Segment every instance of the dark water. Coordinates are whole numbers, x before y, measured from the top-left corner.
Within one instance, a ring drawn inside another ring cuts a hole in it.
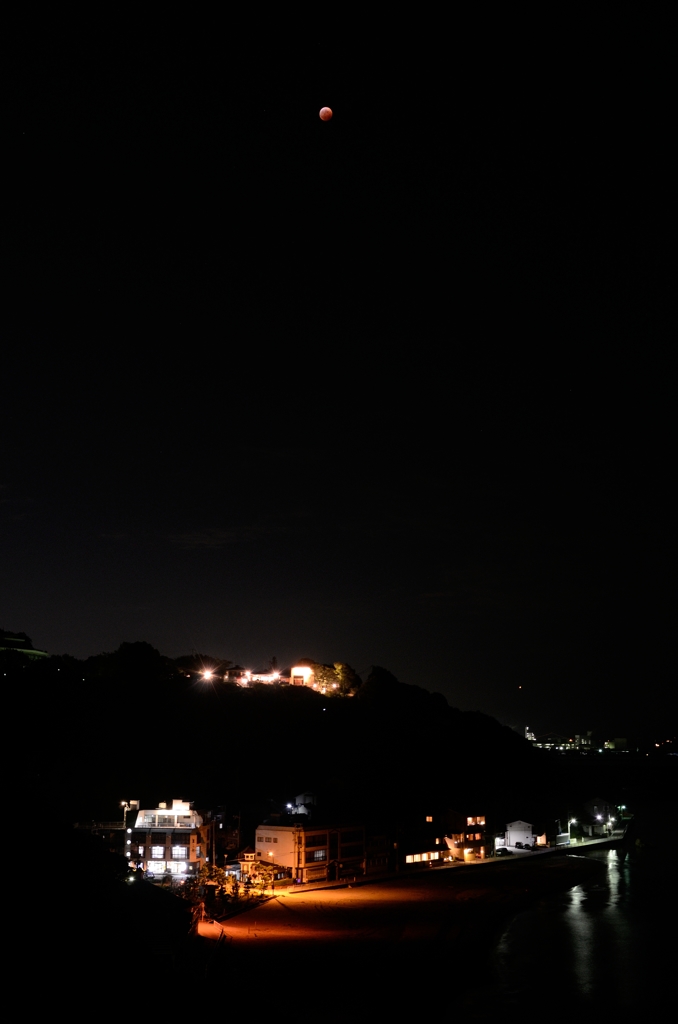
[[[675,913],[676,859],[669,850],[626,850],[621,848],[587,853],[605,868],[595,881],[543,899],[539,904],[514,916],[499,938],[491,954],[492,1004],[517,1012],[541,1009],[545,1011],[605,1009],[619,1013],[660,1008],[671,995],[678,968],[675,951]]]

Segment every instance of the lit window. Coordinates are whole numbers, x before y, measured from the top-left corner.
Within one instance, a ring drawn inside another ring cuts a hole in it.
[[[414,859],[413,855],[406,855],[406,863],[413,863]]]
[[[477,818],[477,822],[475,822],[479,825],[485,826],[486,822],[484,816],[482,816]]]
[[[421,859],[421,854],[415,854],[414,857],[414,862],[420,862],[422,858]]]
[[[475,839],[477,840],[481,840],[482,838],[482,834],[480,833],[476,833],[475,835]]]
[[[152,846],[151,851],[151,855],[153,859],[159,859],[164,857],[165,853],[165,846]]]
[[[323,861],[327,859],[326,855],[327,853],[326,849],[320,849],[313,851],[312,860],[317,861]]]
[[[426,816],[426,822],[432,822],[433,819],[432,816]]]
[[[175,861],[167,863],[167,871],[173,874],[181,874],[185,873],[187,864],[184,862],[180,862]]]
[[[184,859],[188,856],[188,848],[185,846],[172,846],[172,856],[175,860]]]
[[[436,841],[436,845],[439,845],[440,843],[440,838],[436,838],[435,843]]]
[[[144,846],[139,844],[138,849],[138,856],[143,858],[144,854]]]

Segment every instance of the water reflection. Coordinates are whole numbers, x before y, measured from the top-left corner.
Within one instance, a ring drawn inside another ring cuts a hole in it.
[[[589,994],[594,990],[593,959],[593,945],[595,938],[592,919],[587,913],[587,894],[582,886],[577,886],[566,894],[569,904],[564,911],[566,927],[570,929],[570,941],[573,958],[572,967],[575,977],[575,983],[581,993]]]
[[[671,974],[670,956],[674,940],[660,928],[666,921],[665,900],[673,890],[674,881],[668,865],[620,850],[590,852],[589,857],[599,861],[606,870],[593,882],[544,899],[535,906],[516,915],[506,927],[492,954],[493,997],[498,1006],[522,1008],[541,1000],[543,1006],[569,1010],[598,1007],[612,1010],[647,1009],[661,1004],[666,995]]]

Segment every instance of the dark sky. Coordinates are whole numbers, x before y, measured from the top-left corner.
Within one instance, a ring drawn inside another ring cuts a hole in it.
[[[594,38],[573,51],[456,44],[453,56],[410,59],[316,43],[301,59],[272,58],[240,42],[124,41],[97,34],[75,56],[56,47],[26,48],[12,167],[18,217],[13,328],[2,366],[0,626],[29,632],[38,648],[85,657],[142,638],[172,657],[195,649],[255,667],[302,658],[385,666],[404,681],[441,691],[455,707],[482,710],[519,729],[632,731],[665,723],[672,668],[673,593],[671,336],[663,313],[668,279],[663,248],[668,144],[659,95],[661,71]],[[325,103],[336,111],[331,123],[317,119]]]

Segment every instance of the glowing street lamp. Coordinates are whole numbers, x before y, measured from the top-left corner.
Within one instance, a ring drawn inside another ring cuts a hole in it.
[[[123,830],[125,834],[126,834],[132,831],[126,827],[126,819],[127,811],[131,809],[130,803],[126,801],[122,801],[121,805],[123,809]],[[131,854],[127,851],[126,855],[128,858]]]

